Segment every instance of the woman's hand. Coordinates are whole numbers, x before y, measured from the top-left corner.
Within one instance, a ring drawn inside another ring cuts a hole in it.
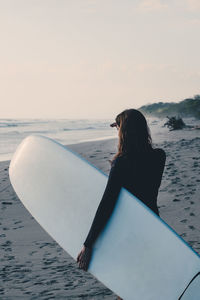
[[[92,251],[93,250],[87,247],[83,246],[83,247],[80,253],[78,254],[77,259],[77,263],[79,264],[79,268],[84,270],[87,271],[91,257]]]

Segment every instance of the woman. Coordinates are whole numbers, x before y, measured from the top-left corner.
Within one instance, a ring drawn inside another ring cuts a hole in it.
[[[108,179],[107,185],[93,221],[93,222],[83,247],[77,258],[77,261],[80,269],[87,270],[90,260],[92,252],[92,247],[100,232],[102,231],[112,212],[118,197],[121,187],[125,188],[139,199],[158,215],[157,198],[159,186],[160,186],[166,158],[164,150],[152,147],[152,142],[150,132],[145,118],[140,111],[133,109],[127,109],[116,116],[115,123],[111,124],[112,127],[117,127],[119,140],[118,141],[118,151],[112,160],[110,173]]]

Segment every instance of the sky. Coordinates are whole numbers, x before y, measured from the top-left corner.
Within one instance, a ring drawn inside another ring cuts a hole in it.
[[[177,102],[200,93],[200,0],[16,0],[0,0],[0,35],[1,39],[0,54],[0,118],[111,118],[126,108],[138,108],[143,105],[156,102]]]

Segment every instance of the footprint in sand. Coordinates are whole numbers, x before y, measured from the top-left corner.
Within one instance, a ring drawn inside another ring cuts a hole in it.
[[[17,221],[13,224],[18,224],[22,223],[22,221]]]
[[[185,233],[180,234],[181,237],[186,237],[188,235]]]
[[[29,254],[32,256],[34,253],[37,253],[37,251],[31,251]]]
[[[9,241],[7,241],[3,244],[1,245],[4,247],[10,246],[12,243],[12,242],[8,240]]]
[[[180,200],[176,198],[172,200],[174,201],[172,202],[179,202]]]
[[[194,168],[198,167],[198,162],[194,162],[193,166]]]
[[[176,192],[176,189],[172,189],[168,191],[171,193]]]
[[[18,227],[13,227],[14,230],[21,229],[19,228],[24,228],[24,226],[20,226]]]
[[[194,226],[190,225],[188,226],[191,230],[195,230],[196,228]]]
[[[185,223],[189,220],[186,219],[184,219],[179,222]]]
[[[188,241],[188,243],[192,246],[198,241]]]
[[[184,210],[189,210],[190,208],[191,207],[188,207],[184,208]]]
[[[10,229],[6,227],[3,227],[4,232],[5,231]]]

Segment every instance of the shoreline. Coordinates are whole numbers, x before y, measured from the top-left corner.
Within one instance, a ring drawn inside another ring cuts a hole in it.
[[[71,147],[75,149],[77,148],[77,149],[82,146],[86,146],[91,143],[93,144],[98,143],[96,144],[101,143],[107,141],[117,140],[117,138],[113,137],[113,138],[111,137],[107,138],[103,137],[105,138],[99,138],[92,140],[84,141],[76,143],[68,144],[63,144],[64,147],[69,147],[69,148]],[[12,158],[10,159],[0,160],[0,164],[4,162],[10,162]],[[5,154],[5,156],[10,154],[8,153],[9,154]],[[14,154],[13,152],[12,156]]]
[[[66,131],[67,124],[62,123],[62,127],[57,135],[54,134],[49,136],[48,130],[39,132],[37,127],[33,127],[39,124],[34,124],[31,132],[29,130],[30,134],[36,134],[43,135],[56,140],[63,145],[68,145],[81,144],[87,142],[95,142],[108,140],[118,138],[116,132],[112,130],[112,131],[106,132],[101,128],[97,129],[86,134],[87,128],[81,132],[75,127],[74,131],[70,129]],[[189,127],[200,126],[198,121],[192,118],[187,118],[186,123],[191,124],[182,130],[171,131],[169,135],[169,130],[164,125],[164,118],[150,118],[147,122],[151,132],[152,137],[154,142],[159,144],[165,141],[166,138],[169,142],[173,139],[175,141],[178,139],[188,137],[188,130],[192,138],[199,134],[199,128],[193,129]],[[6,137],[6,134],[2,136],[2,141],[5,146],[4,150],[7,153],[0,153],[0,162],[5,161],[11,160],[12,156],[16,150],[19,143],[28,135],[20,131],[22,129],[19,129],[19,133],[15,136],[14,132],[12,132],[12,137],[16,136],[14,140],[10,137]],[[49,123],[45,119],[46,125]],[[54,126],[50,123],[50,127]],[[70,124],[67,125],[71,128]],[[86,126],[84,123],[82,126]],[[94,123],[93,126],[97,126]],[[36,130],[36,133],[33,131]],[[96,132],[95,136],[94,132]]]

